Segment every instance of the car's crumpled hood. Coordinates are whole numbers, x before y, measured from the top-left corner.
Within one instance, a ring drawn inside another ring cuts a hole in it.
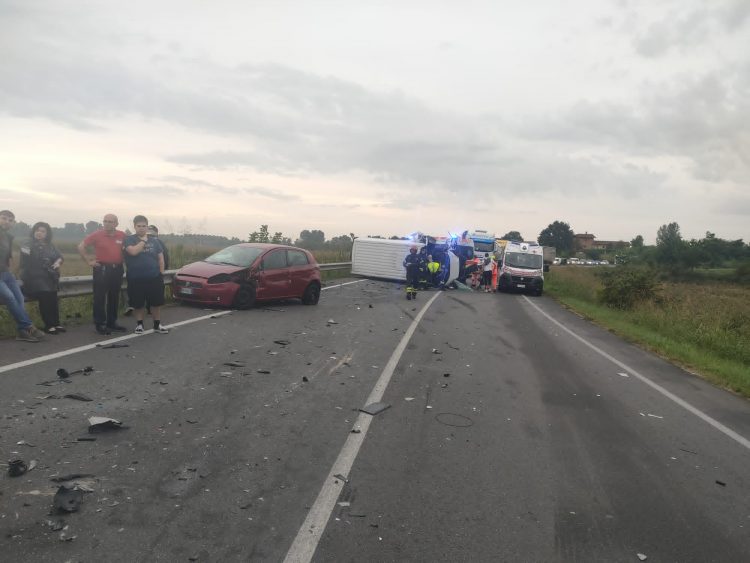
[[[202,261],[189,264],[178,270],[177,274],[201,278],[209,278],[215,275],[223,273],[230,274],[244,270],[245,268],[238,266],[234,266],[223,264],[218,264]]]

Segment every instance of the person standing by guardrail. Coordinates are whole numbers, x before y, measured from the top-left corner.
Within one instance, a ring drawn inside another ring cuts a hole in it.
[[[103,227],[85,238],[78,246],[78,251],[82,258],[93,268],[93,290],[94,294],[93,317],[96,332],[105,335],[112,331],[123,332],[127,329],[117,324],[117,318],[120,292],[124,270],[123,265],[123,244],[125,237],[125,232],[117,230],[118,218],[113,214],[106,214],[103,219]],[[93,246],[95,254],[93,258],[86,254],[86,248]]]
[[[146,302],[150,303],[153,322],[153,328],[156,333],[165,334],[170,331],[161,325],[160,318],[161,307],[164,303],[164,259],[161,242],[157,239],[148,235],[148,219],[142,215],[137,215],[133,221],[136,234],[126,237],[124,244],[124,253],[127,269],[128,292],[129,304],[135,309],[134,313],[137,323],[134,333],[143,334],[144,307]]]
[[[4,304],[16,322],[17,328],[17,335],[16,339],[29,342],[39,342],[44,333],[35,327],[24,308],[24,298],[17,281],[10,269],[11,265],[13,236],[8,233],[15,222],[15,216],[10,210],[1,210],[0,215],[0,303]]]
[[[52,243],[52,230],[49,224],[44,222],[38,222],[32,226],[29,243],[21,248],[20,263],[23,292],[28,296],[37,300],[39,311],[45,326],[45,332],[49,334],[58,334],[66,331],[60,323],[58,294],[60,275],[60,267],[64,261],[62,255]]]

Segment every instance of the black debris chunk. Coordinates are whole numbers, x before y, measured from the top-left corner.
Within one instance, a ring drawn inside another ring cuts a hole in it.
[[[61,485],[58,489],[53,499],[53,511],[60,512],[70,513],[78,511],[83,500],[83,491],[75,487],[69,487],[65,485]]]
[[[245,363],[241,361],[231,361],[229,362],[225,362],[223,365],[231,367],[245,367]]]
[[[344,476],[341,474],[335,474],[334,477],[335,478],[343,482],[343,483],[347,483],[349,482],[348,478]]]
[[[65,369],[63,368],[59,368],[56,373],[59,378],[64,379],[70,377],[70,373]]]
[[[433,348],[432,351],[433,354],[441,354],[442,352],[436,348]]]
[[[58,520],[54,521],[50,520],[46,520],[46,524],[52,532],[53,531],[58,531],[63,530],[65,526],[65,522],[62,520]]]
[[[97,438],[96,437],[84,436],[85,437],[81,437],[77,438],[77,441],[82,442],[92,442],[97,440]]]
[[[77,400],[79,401],[90,402],[94,400],[83,394],[73,393],[68,394],[64,395],[64,398],[67,398]]]
[[[290,344],[290,341],[286,340],[274,340],[274,344],[275,343],[281,346],[286,346]]]
[[[444,372],[443,377],[450,377],[451,374],[448,372],[449,373],[445,373]]]
[[[129,347],[129,344],[125,343],[112,343],[105,345],[99,344],[95,345],[99,348],[104,349],[112,349]]]
[[[309,382],[309,380],[307,376],[303,376],[302,379],[303,382]]]
[[[260,374],[270,374],[271,372],[269,370],[259,369],[255,371]]]
[[[715,483],[723,487],[726,487],[726,483],[719,480],[716,480]]]
[[[73,473],[71,474],[63,475],[50,478],[51,482],[61,483],[72,480],[92,477],[95,475],[91,474],[77,473]]]
[[[368,307],[370,308],[374,308],[372,304],[369,304]]]
[[[64,368],[60,368],[56,371],[57,375],[60,379],[68,379],[71,375],[80,374],[88,375],[94,371],[94,368],[91,366],[86,366],[86,367],[69,372]]]
[[[8,473],[10,477],[16,477],[20,476],[24,474],[28,471],[28,466],[24,460],[20,459],[13,459],[8,462]]]
[[[359,409],[360,411],[374,416],[380,413],[389,408],[392,405],[382,402],[376,402],[365,406],[365,407]]]

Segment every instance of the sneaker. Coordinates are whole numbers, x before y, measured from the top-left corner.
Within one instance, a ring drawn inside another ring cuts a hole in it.
[[[98,334],[103,335],[109,335],[110,333],[109,329],[104,325],[95,325],[95,330]]]
[[[107,329],[113,332],[126,332],[127,328],[121,325],[115,324],[113,325],[109,325],[108,324]]]
[[[167,334],[170,332],[169,329],[165,328],[165,327],[161,325],[158,327],[153,329],[155,333],[163,334]]]
[[[16,340],[37,343],[41,340],[34,335],[30,328],[22,329],[17,332]]]
[[[45,331],[47,334],[56,335],[58,334],[58,332],[57,328],[53,326],[46,329]]]
[[[123,314],[126,316],[129,316],[133,314],[134,308],[132,307],[126,307]]]
[[[66,328],[64,326],[58,325],[54,327],[57,333],[64,333],[66,332]]]
[[[32,326],[28,328],[30,330],[32,335],[37,338],[41,338],[45,336],[45,333],[37,328],[33,326]]]
[[[143,334],[144,332],[144,328],[142,324],[138,324],[135,329],[134,332],[136,334]]]

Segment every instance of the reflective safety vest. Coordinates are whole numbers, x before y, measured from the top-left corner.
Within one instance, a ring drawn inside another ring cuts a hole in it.
[[[435,261],[431,261],[433,262],[428,262],[427,267],[428,271],[432,274],[433,274],[437,273],[440,267],[439,263]]]

